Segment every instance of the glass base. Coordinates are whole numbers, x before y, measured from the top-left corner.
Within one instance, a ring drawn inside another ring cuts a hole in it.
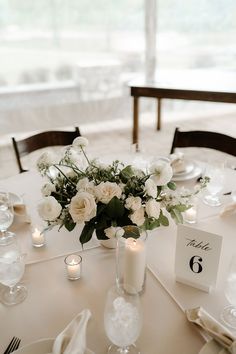
[[[0,299],[2,303],[9,306],[14,305],[20,303],[24,301],[27,295],[27,291],[26,287],[19,285],[18,285],[14,287],[14,292],[10,293],[10,289],[8,288],[4,289],[1,293],[1,297]]]
[[[127,347],[122,348],[115,345],[111,345],[108,349],[107,353],[110,354],[140,354],[140,350],[133,344]]]
[[[232,305],[228,305],[230,306],[225,307],[221,315],[221,317],[225,324],[232,328],[236,329],[236,307]]]
[[[222,203],[218,196],[208,195],[206,195],[203,200],[204,203],[210,206],[220,206]]]

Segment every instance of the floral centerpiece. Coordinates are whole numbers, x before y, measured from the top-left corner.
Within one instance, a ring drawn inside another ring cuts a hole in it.
[[[116,160],[109,165],[105,165],[96,160],[89,160],[86,151],[88,140],[83,137],[77,137],[71,146],[65,148],[63,154],[60,158],[50,152],[44,153],[37,162],[37,166],[41,174],[49,180],[42,187],[43,200],[38,207],[39,214],[47,223],[49,228],[56,226],[63,227],[70,231],[78,224],[84,224],[79,241],[83,244],[91,240],[94,230],[99,241],[114,237],[117,231],[117,227],[133,224],[147,230],[151,230],[160,226],[169,226],[169,216],[177,223],[183,223],[182,213],[191,207],[189,200],[192,194],[196,194],[205,186],[207,181],[203,179],[198,188],[191,193],[184,189],[177,190],[175,185],[171,180],[173,173],[171,166],[167,161],[159,160],[150,166],[149,170],[145,172],[130,165],[125,166],[122,162]]]

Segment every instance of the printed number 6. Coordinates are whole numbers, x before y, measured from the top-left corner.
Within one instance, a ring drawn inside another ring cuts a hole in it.
[[[199,256],[194,256],[190,258],[189,265],[191,269],[194,273],[198,273],[202,272],[202,265],[199,263],[202,262],[202,258]]]

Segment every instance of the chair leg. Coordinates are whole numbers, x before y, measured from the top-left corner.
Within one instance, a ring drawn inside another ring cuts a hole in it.
[[[161,98],[158,98],[157,101],[157,130],[161,130]]]
[[[138,138],[139,130],[139,104],[138,97],[134,97],[133,104],[133,144],[136,145],[136,151],[138,151],[138,144],[139,136]]]

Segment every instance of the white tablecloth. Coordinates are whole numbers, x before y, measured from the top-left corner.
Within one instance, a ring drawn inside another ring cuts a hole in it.
[[[62,229],[59,233],[54,229],[47,234],[47,244],[45,248],[37,249],[32,247],[30,235],[31,229],[29,225],[15,223],[12,228],[16,232],[23,249],[28,253],[26,271],[22,280],[28,288],[28,296],[24,302],[10,308],[0,304],[0,352],[4,350],[13,335],[20,337],[23,345],[38,339],[48,337],[55,337],[77,313],[86,307],[90,309],[92,314],[87,333],[88,347],[98,354],[104,354],[109,341],[106,337],[103,322],[103,313],[107,289],[115,282],[115,251],[98,246],[96,238],[86,245],[89,249],[79,253],[83,255],[83,277],[79,280],[74,282],[67,280],[64,268],[64,256],[70,253],[80,251],[79,236],[80,229],[70,233]],[[189,353],[197,354],[205,341],[187,321],[181,309],[202,305],[214,316],[219,320],[219,314],[226,302],[223,295],[222,286],[227,263],[233,250],[232,244],[236,243],[235,233],[236,227],[236,219],[235,215],[223,219],[218,216],[219,208],[210,208],[201,203],[200,210],[201,221],[195,226],[205,230],[222,234],[224,238],[222,256],[216,289],[210,294],[176,282],[174,276],[174,267],[176,232],[176,227],[173,223],[167,228],[162,227],[151,232],[148,241],[149,246],[148,261],[149,270],[147,274],[146,290],[142,297],[144,320],[142,332],[137,342],[142,353],[148,354]],[[40,222],[35,208],[40,199],[40,189],[43,183],[41,177],[32,171],[1,181],[0,185],[7,187],[10,191],[23,196],[34,225]],[[235,174],[229,172],[228,177],[229,183],[227,187],[231,190],[235,180]],[[224,203],[228,203],[229,197],[224,197]]]

